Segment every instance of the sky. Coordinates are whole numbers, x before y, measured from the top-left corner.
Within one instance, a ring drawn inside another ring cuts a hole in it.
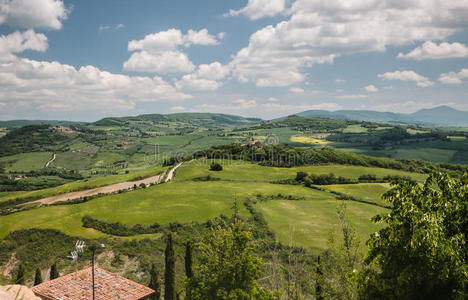
[[[468,0],[327,0],[221,0],[76,0],[0,0],[0,119],[50,119],[91,121],[110,116],[125,116],[153,113],[212,112],[270,119],[312,109],[338,110],[343,109],[359,109],[411,113],[420,109],[446,105],[462,110],[468,110]]]

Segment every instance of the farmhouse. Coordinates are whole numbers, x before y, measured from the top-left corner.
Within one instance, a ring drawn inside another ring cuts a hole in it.
[[[58,299],[65,300],[92,299],[92,266],[78,271],[35,286],[33,289],[34,294],[40,298],[46,300],[54,300]],[[156,291],[154,290],[96,266],[95,267],[95,299],[101,299],[112,300],[116,299],[135,300],[145,299]]]

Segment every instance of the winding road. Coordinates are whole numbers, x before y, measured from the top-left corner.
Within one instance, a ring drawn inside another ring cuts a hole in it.
[[[53,158],[46,163],[45,165],[46,169],[56,158],[56,154],[54,152],[53,157]]]
[[[151,184],[160,184],[165,177],[166,173],[165,172],[161,174],[136,181],[130,181],[113,184],[86,190],[66,193],[44,198],[29,202],[27,203],[33,203],[50,204],[77,199],[88,196],[92,196],[100,194],[108,194],[116,192],[120,190],[133,189],[134,185],[139,186],[143,183],[147,186]],[[166,178],[163,182],[168,182],[172,179],[177,168],[183,164],[179,163],[171,169],[170,169]]]

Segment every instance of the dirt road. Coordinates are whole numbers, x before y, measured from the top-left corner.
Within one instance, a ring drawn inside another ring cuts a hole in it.
[[[108,194],[116,192],[120,190],[133,189],[134,185],[138,186],[143,183],[146,185],[155,184],[159,184],[164,179],[165,173],[147,178],[141,180],[135,181],[131,181],[113,184],[96,188],[81,191],[73,192],[66,193],[44,198],[30,202],[28,203],[34,203],[49,204],[76,199],[83,197],[96,195],[101,194]],[[181,162],[169,171],[165,181],[166,182],[170,181],[173,178],[175,170],[183,164]]]
[[[56,159],[56,154],[53,154],[53,158],[46,163],[45,165],[46,169],[50,164],[51,163]]]
[[[172,179],[174,175],[174,173],[178,167],[179,168],[182,164],[183,162],[180,163],[175,166],[175,167],[170,170],[166,179],[165,182],[169,182],[171,179],[172,181]]]

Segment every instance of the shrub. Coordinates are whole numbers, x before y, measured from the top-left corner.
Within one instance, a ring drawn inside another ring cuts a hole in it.
[[[221,171],[223,170],[222,166],[218,163],[212,163],[210,167],[210,170],[213,171]]]

